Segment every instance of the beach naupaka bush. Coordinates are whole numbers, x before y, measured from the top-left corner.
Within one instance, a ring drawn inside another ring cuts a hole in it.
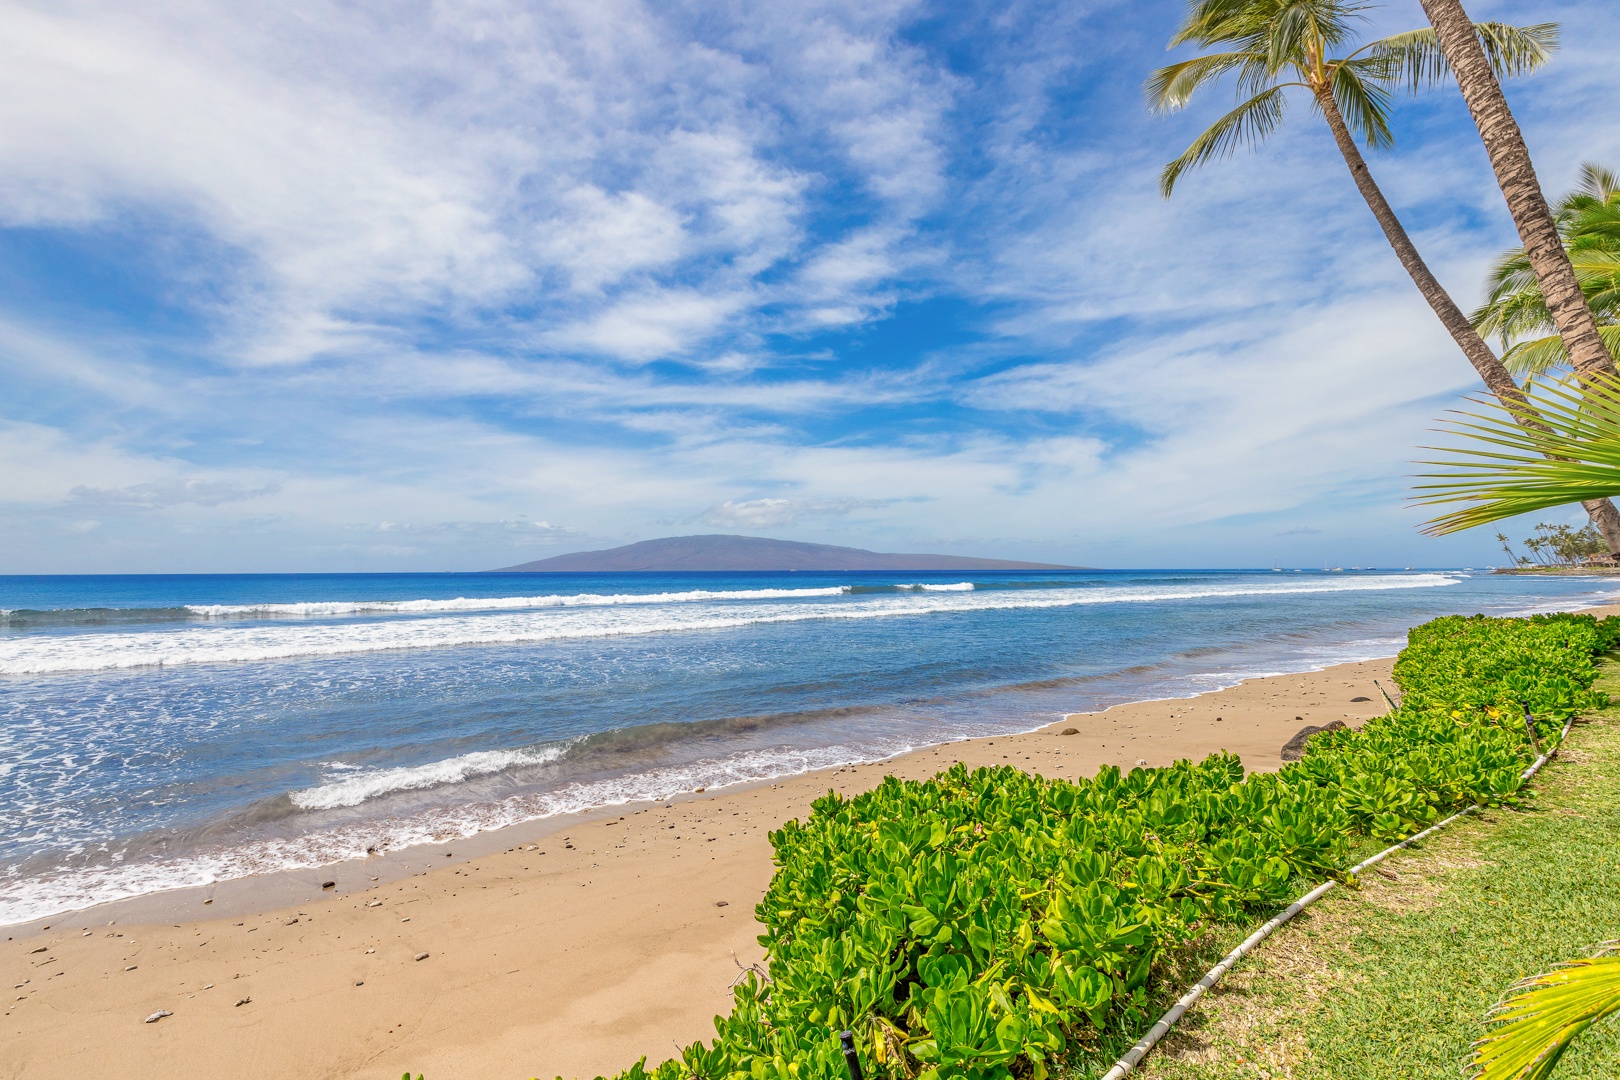
[[[891,778],[851,800],[830,793],[772,835],[777,871],[758,909],[770,976],[749,976],[736,988],[733,1012],[715,1020],[717,1036],[650,1070],[638,1062],[617,1080],[842,1080],[849,1075],[837,1033],[851,1030],[867,1076],[928,1080],[1044,1078],[1090,1047],[1109,1025],[1134,1033],[1147,1021],[1148,990],[1170,952],[1195,940],[1214,923],[1249,922],[1280,907],[1301,885],[1343,873],[1352,836],[1399,837],[1467,805],[1512,803],[1522,795],[1520,775],[1536,744],[1548,745],[1568,717],[1605,703],[1594,690],[1595,657],[1620,639],[1620,620],[1562,615],[1525,619],[1443,618],[1414,629],[1394,668],[1404,698],[1396,710],[1361,727],[1313,736],[1303,760],[1273,773],[1247,775],[1231,753],[1154,769],[1104,768],[1090,781],[1051,780],[1005,767],[969,770],[959,765],[921,783]]]

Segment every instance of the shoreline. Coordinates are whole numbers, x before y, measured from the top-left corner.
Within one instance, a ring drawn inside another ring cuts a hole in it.
[[[6,928],[0,952],[14,985],[0,1020],[0,1077],[73,1077],[108,1074],[200,1080],[236,1075],[391,1080],[407,1069],[430,1077],[588,1077],[671,1056],[679,1045],[712,1035],[712,1018],[729,1010],[731,984],[763,955],[752,911],[773,874],[768,834],[831,789],[852,796],[890,776],[921,780],[958,761],[971,767],[1011,765],[1057,778],[1089,777],[1102,765],[1160,765],[1225,749],[1237,753],[1251,772],[1276,769],[1282,747],[1301,727],[1340,718],[1355,725],[1386,710],[1373,678],[1388,684],[1392,657],[1245,680],[1223,689],[1072,714],[1033,731],[928,746],[886,759],[519,825],[443,845],[423,845],[358,863],[251,878],[118,902]]]
[[[341,887],[321,894],[320,881],[341,879],[331,868],[298,873],[302,882],[239,879],[239,896],[222,884],[205,907],[203,889],[167,894],[168,907],[138,898],[7,928],[0,952],[16,987],[1,1019],[0,1076],[63,1077],[110,1073],[188,1080],[219,1077],[219,1062],[254,1059],[251,1075],[393,1079],[406,1069],[433,1077],[595,1076],[671,1055],[677,1044],[709,1036],[712,1016],[729,1010],[729,986],[742,970],[763,959],[752,911],[773,873],[767,834],[831,789],[854,795],[891,775],[921,780],[952,764],[1017,766],[1058,778],[1092,776],[1101,765],[1163,764],[1228,748],[1254,772],[1277,768],[1282,745],[1303,726],[1340,718],[1357,724],[1386,708],[1371,679],[1388,680],[1390,658],[1251,679],[1221,690],[1077,713],[1032,732],[945,743],[889,758],[601,812],[589,820],[545,821],[520,840],[516,826],[488,834],[490,848],[476,852],[467,840],[383,857],[399,875],[345,875]],[[172,1014],[148,1026],[143,1019],[159,1010]]]
[[[516,821],[441,840],[424,841],[367,855],[251,873],[198,884],[162,888],[0,925],[0,933],[16,939],[39,934],[54,921],[81,919],[167,921],[196,915],[205,902],[214,917],[254,915],[387,884],[419,873],[505,850],[511,845],[537,842],[568,828],[673,802],[716,797],[856,767],[876,766],[942,747],[1034,734],[1092,712],[1061,713],[1061,720],[984,736],[963,736],[927,743],[886,755],[730,783],[673,792],[659,798],[607,803]],[[1232,676],[1234,681],[1184,695],[1119,701],[1094,712],[1140,705],[1189,701],[1235,688],[1251,681],[1314,673],[1351,664],[1393,658],[1393,653],[1300,668]],[[1597,604],[1568,610],[1620,612],[1620,604]],[[1186,679],[1212,679],[1231,673],[1207,672],[1179,676]]]
[[[1233,679],[1189,694],[1123,700],[1089,712],[1060,713],[1059,719],[987,735],[966,735],[923,744],[878,757],[865,758],[774,775],[672,792],[658,798],[607,803],[520,820],[445,839],[414,843],[368,855],[251,873],[199,884],[168,887],[58,911],[18,922],[0,923],[0,933],[19,940],[41,933],[48,926],[77,919],[158,922],[195,917],[203,908],[212,917],[251,916],[385,885],[430,869],[439,869],[509,849],[514,844],[535,843],[564,830],[664,805],[740,793],[858,767],[874,767],[942,748],[1034,734],[1065,725],[1075,718],[1136,706],[1185,702],[1230,690],[1256,680],[1282,678],[1393,658],[1389,656],[1366,656],[1298,669],[1238,674],[1223,672],[1196,672],[1177,677],[1188,680]]]
[[[314,898],[325,881],[335,881],[339,893],[414,874],[447,851],[456,859],[499,850],[504,843],[542,838],[563,827],[701,792],[732,791],[856,764],[868,765],[930,748],[978,738],[1006,737],[1036,730],[1079,695],[1093,708],[1151,700],[1197,697],[1263,675],[1320,670],[1324,665],[1393,654],[1405,638],[1402,632],[1286,650],[1243,655],[1244,644],[1225,647],[1241,654],[1205,662],[1216,670],[1189,670],[1167,660],[1168,671],[1150,678],[1127,678],[1137,667],[1056,682],[1103,683],[1089,694],[1041,682],[989,691],[973,690],[940,700],[956,731],[929,730],[914,719],[887,738],[854,738],[844,745],[780,748],[773,761],[748,761],[735,768],[722,756],[681,777],[631,772],[585,783],[602,791],[574,792],[577,785],[460,803],[397,816],[376,807],[369,818],[282,838],[264,836],[190,849],[165,860],[134,859],[17,879],[4,904],[0,932],[23,935],[70,913],[163,919],[189,915],[192,897],[214,898],[220,910],[249,914]],[[981,695],[1039,688],[1048,700],[1034,706],[988,700],[979,707],[990,721],[976,724],[950,711]],[[1501,612],[1521,616],[1539,607]]]

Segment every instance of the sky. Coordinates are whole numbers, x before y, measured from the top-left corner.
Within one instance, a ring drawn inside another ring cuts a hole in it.
[[[1234,100],[1223,86],[1174,117],[1151,116],[1140,92],[1185,11],[1180,0],[833,0],[325,2],[0,2],[0,573],[469,571],[666,535],[740,533],[895,551],[934,551],[1112,567],[1479,565],[1503,561],[1490,528],[1439,541],[1420,535],[1408,485],[1435,422],[1479,384],[1410,283],[1357,194],[1322,122],[1299,99],[1270,143],[1185,176],[1169,201],[1157,193],[1157,171]],[[1488,264],[1517,239],[1459,95],[1450,87],[1398,102],[1395,151],[1373,155],[1371,167],[1436,273],[1465,309],[1477,303]],[[1584,159],[1620,165],[1615,4],[1471,2],[1473,17],[1562,22],[1565,46],[1546,69],[1507,88],[1548,192],[1568,189]],[[1395,0],[1368,13],[1369,38],[1422,24],[1417,0]]]

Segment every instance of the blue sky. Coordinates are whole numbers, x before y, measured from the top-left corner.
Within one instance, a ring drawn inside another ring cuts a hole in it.
[[[1283,132],[1263,149],[1189,175],[1169,202],[1155,192],[1157,170],[1231,101],[1222,90],[1176,118],[1150,117],[1139,93],[1183,10],[1181,2],[509,2],[236,4],[230,3],[0,3],[0,573],[474,569],[675,533],[739,532],[891,550],[935,550],[1114,566],[1482,564],[1496,560],[1488,530],[1441,542],[1419,536],[1404,477],[1433,420],[1474,389],[1473,377],[1386,247],[1319,121],[1298,101]],[[1437,273],[1466,308],[1476,302],[1485,266],[1515,237],[1456,92],[1401,102],[1397,148],[1372,166]],[[1562,21],[1566,46],[1546,71],[1508,87],[1546,187],[1561,192],[1586,158],[1617,165],[1620,13],[1605,2],[1473,4],[1474,17]],[[1420,24],[1417,0],[1375,10],[1370,36]]]

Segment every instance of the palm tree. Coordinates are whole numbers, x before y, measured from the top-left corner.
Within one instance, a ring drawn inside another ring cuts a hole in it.
[[[1411,279],[1491,392],[1504,406],[1525,401],[1517,383],[1431,272],[1373,178],[1358,145],[1358,137],[1374,149],[1390,147],[1389,109],[1392,90],[1404,84],[1415,90],[1442,80],[1450,70],[1434,30],[1419,30],[1380,39],[1342,54],[1367,6],[1359,0],[1190,0],[1189,16],[1169,45],[1193,44],[1221,50],[1162,68],[1151,75],[1145,92],[1157,112],[1176,111],[1188,104],[1199,89],[1234,74],[1240,103],[1196,138],[1186,151],[1163,169],[1159,186],[1167,198],[1185,171],[1264,140],[1282,123],[1290,89],[1303,89],[1327,124],[1356,185]],[[1547,23],[1521,28],[1498,23],[1471,24],[1475,37],[1494,72],[1509,77],[1539,68],[1556,46],[1557,28]],[[1584,505],[1612,552],[1620,555],[1620,514],[1606,498]],[[1535,416],[1520,409],[1512,414],[1533,425]]]
[[[1507,104],[1497,77],[1497,58],[1488,54],[1459,0],[1422,0],[1422,6],[1434,29],[1440,51],[1451,68],[1478,129],[1546,303],[1577,374],[1617,371],[1586,300],[1539,184],[1521,132]]]
[[[1620,356],[1620,177],[1608,170],[1589,163],[1582,166],[1580,186],[1561,200],[1555,210],[1555,224],[1610,356]],[[1571,363],[1526,252],[1522,247],[1505,252],[1492,271],[1487,302],[1469,317],[1480,334],[1498,336],[1503,347],[1502,361],[1516,377],[1534,377]]]

